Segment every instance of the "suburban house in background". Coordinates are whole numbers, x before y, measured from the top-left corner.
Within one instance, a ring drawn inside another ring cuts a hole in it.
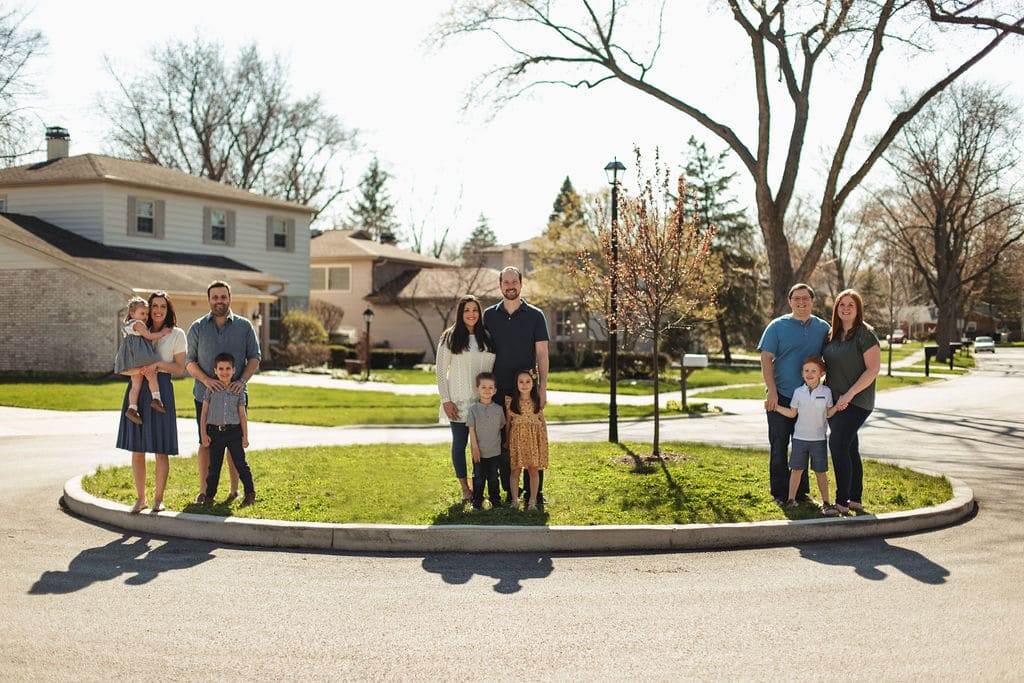
[[[157,165],[93,154],[69,156],[69,137],[64,128],[47,128],[47,161],[0,170],[0,343],[6,352],[0,356],[0,370],[111,372],[127,298],[165,289],[174,301],[180,328],[209,312],[205,287],[220,278],[232,284],[234,312],[252,318],[264,346],[276,338],[280,319],[289,309],[309,307],[309,223],[314,211],[305,206],[260,195]]]
[[[543,297],[537,292],[533,278],[535,268],[532,256],[539,238],[482,248],[476,251],[487,267],[498,271],[507,266],[515,266],[523,272],[525,280],[523,295],[531,304],[536,305],[544,311],[549,326],[550,353],[555,354],[573,353],[579,349],[592,347],[595,339],[604,339],[604,332],[596,322],[573,308],[575,301],[557,300],[558,292],[545,292]]]
[[[363,313],[368,307],[374,314],[371,327],[371,345],[407,349],[424,349],[426,362],[432,361],[439,335],[452,321],[458,297],[467,292],[476,294],[487,306],[498,300],[497,271],[482,267],[454,267],[447,262],[374,240],[368,232],[357,230],[329,230],[312,234],[310,249],[310,297],[339,307],[345,312],[341,325],[328,333],[354,344],[364,328]]]

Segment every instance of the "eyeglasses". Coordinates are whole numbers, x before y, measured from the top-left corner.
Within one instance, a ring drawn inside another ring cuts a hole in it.
[[[791,296],[789,301],[802,302],[808,302],[813,300],[813,298],[809,296]]]

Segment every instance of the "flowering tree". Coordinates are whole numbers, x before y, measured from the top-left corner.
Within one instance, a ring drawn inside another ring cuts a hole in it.
[[[710,251],[716,227],[702,225],[696,214],[696,207],[687,205],[688,190],[682,176],[674,181],[669,170],[662,168],[656,153],[654,175],[644,180],[641,169],[639,196],[632,197],[620,192],[618,221],[601,221],[598,252],[581,251],[573,273],[586,293],[588,306],[606,317],[612,329],[620,327],[650,339],[653,343],[654,415],[653,455],[660,458],[659,418],[659,341],[667,330],[688,326],[697,320],[711,317],[715,311],[715,291],[720,278],[720,271]],[[617,314],[613,316],[608,304],[614,291],[617,299]],[[637,168],[642,169],[641,154],[636,150]]]

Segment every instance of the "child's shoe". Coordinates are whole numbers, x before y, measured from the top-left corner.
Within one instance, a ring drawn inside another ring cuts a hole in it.
[[[124,414],[127,419],[137,425],[142,425],[143,421],[136,409],[132,408],[128,408]]]
[[[166,410],[160,399],[156,399],[154,398],[151,403],[150,406],[153,410],[162,414],[166,414]]]
[[[839,513],[835,506],[830,503],[826,501],[823,505],[822,514],[827,517],[833,517],[838,515]]]
[[[475,512],[480,511],[482,510],[481,506],[475,503],[471,503],[470,509]]]
[[[530,510],[535,510],[537,509],[537,505],[536,501],[530,501],[528,504],[527,509]]]
[[[799,503],[794,499],[790,499],[785,503],[785,507],[790,508],[795,508],[799,507]]]

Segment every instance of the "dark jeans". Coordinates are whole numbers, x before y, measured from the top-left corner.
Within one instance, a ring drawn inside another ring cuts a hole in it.
[[[242,433],[240,425],[229,425],[221,432],[216,425],[207,425],[207,432],[211,439],[209,450],[210,459],[205,494],[207,500],[212,500],[215,496],[223,463],[225,449],[227,449],[243,484],[245,495],[255,495],[254,484],[251,470],[245,458],[245,454],[242,444]]]
[[[452,445],[451,452],[452,462],[456,478],[461,479],[467,478],[466,448],[469,440],[469,428],[464,422],[450,422],[450,427],[452,435]],[[476,467],[475,462],[473,468],[473,476],[475,481]]]
[[[836,412],[829,422],[830,430],[829,443],[836,482],[836,503],[846,506],[850,500],[862,503],[863,489],[863,469],[859,449],[858,431],[872,411],[850,404],[845,410]]]
[[[479,463],[474,463],[473,494],[473,505],[479,507],[483,502],[485,482],[488,489],[488,497],[493,506],[499,506],[502,500],[499,479],[498,467],[500,456],[486,458],[482,457]]]
[[[767,411],[767,417],[770,454],[769,467],[770,491],[773,498],[784,500],[788,500],[790,472],[788,465],[788,454],[790,442],[797,418],[789,418],[775,411]],[[797,492],[797,497],[803,497],[808,495],[809,489],[807,471],[804,470]],[[778,404],[784,407],[790,407],[791,397],[779,395]]]

